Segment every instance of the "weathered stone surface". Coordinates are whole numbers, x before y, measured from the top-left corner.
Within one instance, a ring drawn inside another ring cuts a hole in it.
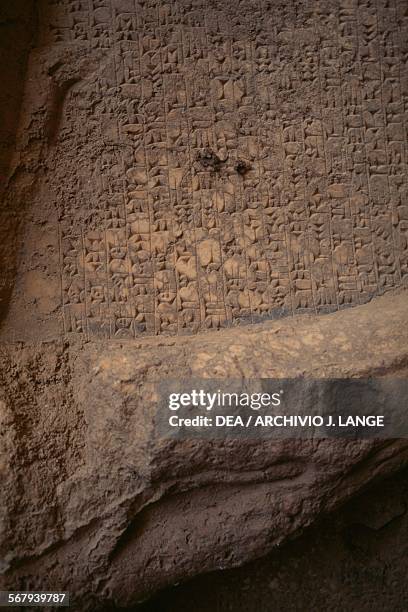
[[[205,0],[42,0],[0,10],[0,31],[7,31],[3,71],[11,96],[0,95],[0,108],[10,119],[0,125],[0,136],[7,141],[1,150],[0,265],[0,389],[1,563],[3,584],[10,588],[67,588],[81,610],[139,601],[163,586],[206,570],[234,566],[271,550],[372,481],[401,467],[407,460],[406,440],[370,441],[172,442],[157,439],[154,428],[154,383],[162,378],[407,375],[408,247],[406,114],[408,15],[405,1],[335,0],[328,1]],[[14,19],[20,33],[10,37]],[[22,78],[27,65],[23,102]]]
[[[183,335],[288,315],[326,313],[361,304],[391,288],[408,284],[407,202],[406,65],[408,19],[404,0],[374,3],[364,0],[301,1],[223,0],[208,7],[206,0],[147,0],[45,0],[37,3],[38,31],[30,59],[16,149],[4,182],[9,186],[2,216],[7,220],[10,210],[27,211],[18,245],[15,234],[5,231],[1,256],[9,270],[4,299],[9,309],[1,334],[9,340],[43,340],[62,335],[94,340],[159,335]],[[12,296],[12,275],[19,263]]]
[[[226,611],[239,612],[262,612],[302,610],[329,610],[336,612],[351,610],[366,612],[385,610],[404,610],[408,597],[408,585],[406,579],[408,568],[408,471],[404,470],[370,488],[312,527],[298,538],[268,555],[239,568],[207,574],[165,590],[144,605],[137,608],[140,612],[202,612]]]
[[[94,607],[111,600],[123,606],[144,599],[159,588],[202,571],[234,566],[271,550],[372,481],[401,467],[408,459],[407,440],[313,440],[252,441],[158,440],[154,430],[154,382],[165,377],[237,377],[405,375],[407,365],[408,313],[406,292],[375,299],[368,305],[321,317],[302,317],[180,339],[150,339],[134,342],[71,345],[57,344],[8,348],[2,367],[5,395],[2,406],[3,431],[3,566],[5,584],[48,588],[52,583],[71,590],[79,608]],[[367,343],[375,347],[375,353],[367,355]]]
[[[19,145],[17,136],[19,119],[25,85],[25,78],[30,50],[33,46],[37,27],[33,0],[16,0],[11,3],[2,3],[0,7],[0,80],[1,84],[0,95],[0,270],[0,322],[6,314],[15,278],[16,262],[18,254],[16,244],[19,226],[22,219],[23,203],[26,192],[25,180],[20,180],[17,199],[13,200],[5,194],[13,191],[12,187],[15,167],[13,161]]]

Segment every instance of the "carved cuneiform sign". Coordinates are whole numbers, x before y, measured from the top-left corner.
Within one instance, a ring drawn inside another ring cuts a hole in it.
[[[47,28],[41,33],[44,44],[85,49],[84,57],[98,57],[95,70],[69,90],[55,143],[55,158],[64,160],[57,168],[55,199],[59,208],[62,307],[65,333],[91,337],[132,338],[144,334],[183,334],[296,313],[325,313],[365,302],[378,293],[408,283],[407,129],[408,79],[408,3],[404,0],[174,0],[48,0]]]

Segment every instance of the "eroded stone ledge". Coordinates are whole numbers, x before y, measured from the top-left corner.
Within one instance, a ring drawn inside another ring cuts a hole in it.
[[[22,345],[2,347],[3,413],[2,453],[4,502],[3,533],[4,585],[28,585],[47,588],[50,582],[73,592],[79,609],[95,608],[110,600],[126,605],[143,599],[160,588],[203,571],[235,566],[268,552],[373,481],[405,465],[408,458],[408,440],[363,441],[331,440],[282,440],[278,442],[162,441],[155,439],[153,424],[154,406],[154,382],[165,377],[238,377],[402,375],[407,362],[408,309],[406,292],[379,298],[367,305],[318,318],[305,317],[185,338],[106,343]]]

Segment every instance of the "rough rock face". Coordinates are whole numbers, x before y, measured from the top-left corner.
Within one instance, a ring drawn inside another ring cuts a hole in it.
[[[386,480],[355,498],[292,542],[263,558],[237,569],[213,573],[195,578],[187,583],[166,590],[145,605],[138,608],[140,612],[188,612],[212,612],[216,610],[239,612],[271,612],[275,610],[304,610],[306,601],[308,609],[333,611],[356,610],[363,612],[386,610],[404,610],[408,596],[407,574],[408,556],[408,474],[406,470]]]
[[[0,6],[0,77],[2,85],[0,95],[0,264],[1,268],[0,283],[0,320],[5,316],[14,280],[17,254],[16,243],[18,229],[22,220],[24,196],[27,186],[26,181],[20,179],[17,198],[13,198],[14,191],[13,187],[16,176],[13,167],[13,158],[19,145],[17,135],[20,112],[22,102],[29,51],[34,43],[36,28],[36,15],[34,9],[34,2],[29,0],[18,0],[4,3]]]
[[[1,31],[0,48],[2,90],[0,96],[0,162],[1,186],[3,190],[8,168],[9,159],[15,147],[15,143],[19,114],[24,87],[25,75],[29,51],[34,42],[36,26],[35,14],[33,10],[33,2],[21,0],[17,0],[12,3],[2,3],[0,10],[0,27]]]
[[[32,3],[15,3],[21,70],[11,97],[0,102],[12,114],[7,123],[11,135],[0,159],[5,175],[0,214],[0,262],[5,267],[0,279],[0,395],[1,559],[2,583],[8,588],[68,589],[78,609],[134,604],[167,585],[200,572],[235,566],[269,552],[373,481],[404,466],[408,457],[407,440],[178,441],[159,439],[155,428],[155,382],[168,378],[345,377],[407,375],[408,310],[406,285],[408,276],[406,107],[408,11],[402,0],[373,3],[365,0],[282,2],[253,1],[51,0],[35,3],[36,19],[27,19]],[[21,81],[30,47],[21,114]]]
[[[405,0],[374,3],[361,0],[303,1],[223,0],[210,6],[203,0],[168,2],[164,0],[46,0],[36,3],[38,25],[28,69],[16,151],[9,165],[2,217],[25,216],[16,246],[16,233],[5,231],[1,246],[5,269],[2,337],[11,340],[43,340],[62,336],[93,340],[160,335],[183,335],[288,315],[328,313],[361,304],[391,288],[406,285],[408,277],[406,150],[407,41],[408,19]]]
[[[379,297],[366,306],[317,318],[303,317],[180,339],[147,339],[134,343],[66,345],[58,343],[8,347],[1,371],[6,392],[2,405],[3,508],[3,565],[5,585],[49,588],[53,584],[71,591],[79,608],[94,608],[112,601],[121,606],[139,601],[164,586],[200,572],[235,566],[270,551],[374,480],[405,465],[408,458],[407,440],[346,440],[218,441],[172,441],[158,438],[154,426],[154,382],[166,377],[245,377],[406,375],[408,325],[407,293]],[[367,354],[367,343],[376,347],[374,353]]]

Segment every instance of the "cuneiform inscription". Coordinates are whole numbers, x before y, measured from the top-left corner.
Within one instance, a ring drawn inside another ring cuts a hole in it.
[[[407,121],[408,89],[408,9],[405,0],[245,0],[210,2],[203,0],[49,0],[50,27],[43,34],[43,44],[81,46],[102,52],[103,62],[95,75],[72,89],[65,103],[64,115],[56,145],[56,156],[62,156],[55,193],[60,211],[59,226],[64,333],[123,338],[142,334],[189,333],[287,314],[328,312],[363,303],[379,292],[408,282]]]

